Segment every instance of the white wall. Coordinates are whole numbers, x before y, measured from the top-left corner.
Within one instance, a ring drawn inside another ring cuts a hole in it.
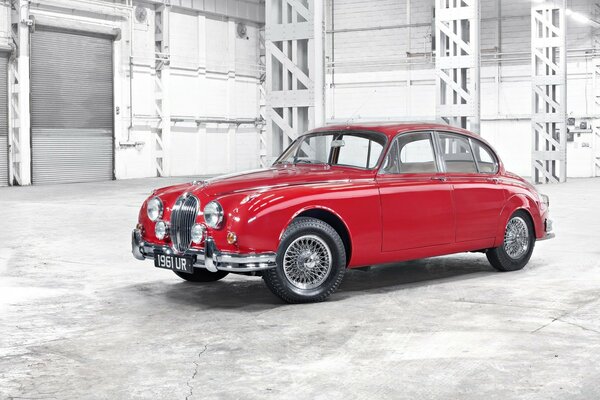
[[[251,125],[239,126],[221,123],[197,123],[193,120],[212,119],[253,119],[258,118],[259,70],[258,26],[248,23],[247,39],[238,37],[236,30],[237,21],[213,18],[195,12],[173,8],[171,12],[171,58],[168,100],[172,118],[181,121],[172,124],[170,138],[167,144],[169,156],[169,175],[176,176],[215,174],[258,167],[258,129]],[[133,59],[134,68],[133,83],[133,124],[130,142],[141,141],[145,143],[144,147],[120,149],[121,159],[118,170],[118,178],[129,178],[155,175],[153,137],[156,124],[155,97],[153,12],[146,24],[134,23]]]
[[[435,120],[435,92],[434,67],[431,50],[434,0],[327,0],[327,27],[329,31],[326,44],[328,69],[327,82],[327,117],[331,120],[363,119],[422,120]],[[483,55],[481,98],[481,134],[493,144],[509,169],[524,176],[531,176],[531,147],[530,14],[531,2],[523,0],[482,0],[481,44]],[[568,65],[568,113],[580,119],[592,116],[593,108],[591,58],[576,50],[593,48],[592,27],[570,22],[568,28],[568,47],[571,56]],[[573,177],[593,175],[591,146],[592,134],[583,134],[568,144],[568,176]],[[595,10],[592,0],[570,0],[569,8],[593,17]],[[492,59],[492,53],[504,53],[505,60],[500,64]]]

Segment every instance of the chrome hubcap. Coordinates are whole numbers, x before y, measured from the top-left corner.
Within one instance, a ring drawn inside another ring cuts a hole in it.
[[[313,289],[321,285],[327,278],[331,272],[332,262],[331,252],[327,244],[319,237],[312,235],[308,235],[297,238],[289,245],[283,257],[283,269],[286,277],[291,284],[300,289]]]
[[[520,217],[514,217],[508,222],[504,239],[504,248],[509,257],[513,259],[519,259],[527,253],[529,246],[529,231],[526,222]]]

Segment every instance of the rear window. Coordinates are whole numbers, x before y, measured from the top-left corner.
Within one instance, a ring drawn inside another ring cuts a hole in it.
[[[498,162],[495,156],[490,148],[483,143],[477,140],[471,139],[473,151],[480,173],[490,174],[494,174],[498,172]]]
[[[476,163],[472,153],[470,144],[468,139],[459,135],[444,133],[440,133],[440,148],[442,159],[445,165],[445,171],[449,173],[477,173],[478,171]]]

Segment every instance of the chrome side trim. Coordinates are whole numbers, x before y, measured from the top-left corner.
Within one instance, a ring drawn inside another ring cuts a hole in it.
[[[238,272],[249,272],[260,271],[276,267],[276,253],[255,253],[241,254],[224,252],[220,252],[214,244],[213,238],[207,238],[205,249],[201,249],[189,248],[184,254],[196,256],[195,268],[205,268],[213,272],[219,271]],[[171,255],[177,255],[175,251],[169,246],[157,245],[149,243],[143,241],[139,230],[135,229],[132,234],[132,252],[134,257],[139,260],[149,259],[153,259],[155,252]]]

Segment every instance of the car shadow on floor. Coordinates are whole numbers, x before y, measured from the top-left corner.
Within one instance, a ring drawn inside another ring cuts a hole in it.
[[[362,293],[381,293],[443,283],[451,280],[476,278],[488,274],[493,274],[494,271],[485,258],[481,258],[466,256],[452,257],[448,256],[400,263],[382,265],[374,267],[367,271],[355,270],[348,270],[338,292],[330,297],[329,301],[340,301],[352,296],[358,296]],[[286,304],[271,293],[260,277],[239,277],[231,278],[227,277],[221,281],[204,284],[197,284],[186,282],[166,287],[164,293],[171,302],[187,305],[202,305],[207,308],[218,308],[222,309],[237,308],[252,306],[261,310],[278,307]]]
[[[373,291],[389,291],[444,282],[456,279],[464,280],[477,277],[487,273],[494,273],[494,269],[490,266],[485,257],[467,256],[458,257],[446,256],[412,261],[374,266],[364,273],[361,269],[348,271],[340,287],[342,291],[352,292]]]

